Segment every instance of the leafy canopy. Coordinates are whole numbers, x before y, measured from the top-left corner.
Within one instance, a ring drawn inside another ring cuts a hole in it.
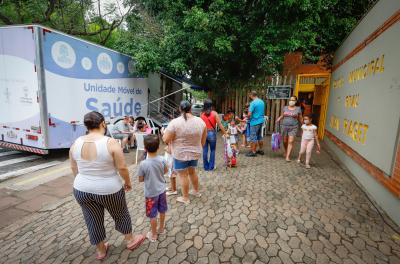
[[[323,54],[332,54],[344,38],[351,30],[374,0],[209,0],[138,0],[134,10],[127,19],[128,32],[115,42],[115,47],[134,56],[138,63],[136,67],[144,73],[164,69],[170,72],[182,75],[188,75],[201,84],[211,87],[222,87],[231,82],[248,80],[277,72],[282,62],[284,53],[295,51],[302,51],[307,61],[315,61]]]
[[[118,36],[118,30],[121,26],[125,18],[130,12],[134,5],[132,0],[58,0],[0,0],[0,25],[27,24],[41,24],[64,32],[68,34],[74,35],[105,45],[113,45],[112,43]]]

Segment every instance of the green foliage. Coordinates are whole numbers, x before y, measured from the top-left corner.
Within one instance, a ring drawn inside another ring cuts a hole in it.
[[[119,37],[117,32],[127,13],[130,11],[133,4],[132,0],[115,0],[109,3],[99,0],[95,1],[91,0],[0,0],[0,25],[25,24],[41,24],[59,30],[68,34],[75,35],[103,45],[112,45]],[[121,8],[123,1],[128,9],[128,12],[122,12]]]
[[[223,93],[223,88],[234,85],[241,87],[250,81],[275,73],[280,69],[285,52],[302,51],[306,62],[314,62],[320,58],[321,54],[331,55],[369,7],[375,0],[117,0],[111,1],[101,13],[98,5],[106,0],[1,0],[0,5],[0,24],[15,24],[38,23],[99,43],[133,56],[137,62],[136,69],[145,74],[163,69],[169,72],[180,75],[189,75],[196,82]],[[122,14],[119,4],[128,8],[128,12]],[[121,27],[124,20],[127,27]]]
[[[203,102],[204,100],[208,98],[208,93],[203,91],[199,91],[191,89],[190,91],[192,95],[195,99],[197,101]]]
[[[284,53],[295,51],[302,51],[307,62],[315,62],[323,54],[332,54],[357,21],[375,0],[214,0],[139,0],[136,5],[137,9],[127,18],[129,31],[115,45],[136,58],[139,70],[146,72],[163,69],[176,74],[189,74],[193,80],[208,87],[216,88],[225,87],[233,83],[242,83],[255,78],[277,72],[281,66]]]

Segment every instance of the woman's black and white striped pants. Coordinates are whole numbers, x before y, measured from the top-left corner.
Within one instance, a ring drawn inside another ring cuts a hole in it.
[[[75,198],[81,207],[88,230],[91,245],[96,245],[106,239],[106,233],[104,225],[104,209],[107,209],[115,223],[115,229],[123,234],[130,234],[132,231],[132,227],[131,218],[126,204],[125,193],[123,189],[115,193],[107,195],[100,195],[79,191],[74,188],[73,190]]]

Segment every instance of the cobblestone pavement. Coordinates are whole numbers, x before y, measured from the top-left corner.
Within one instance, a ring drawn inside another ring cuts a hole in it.
[[[107,213],[106,222],[108,239],[112,244],[108,259],[103,263],[300,263],[400,263],[400,240],[391,228],[385,224],[379,214],[358,187],[342,169],[324,152],[319,156],[314,156],[315,165],[310,171],[294,162],[286,163],[280,155],[268,152],[265,156],[254,158],[247,158],[240,154],[237,168],[225,170],[222,166],[222,160],[219,156],[217,171],[211,172],[199,171],[203,194],[202,198],[194,198],[189,206],[178,205],[173,198],[169,198],[170,209],[167,215],[167,234],[159,237],[159,241],[155,243],[146,242],[136,251],[126,251],[122,236],[113,229],[114,225]],[[94,247],[90,246],[80,208],[70,195],[62,201],[29,216],[7,227],[0,230],[0,263],[94,263]],[[144,216],[144,202],[142,186],[134,178],[135,188],[127,196],[130,212],[132,216],[135,232],[146,232],[150,224]]]

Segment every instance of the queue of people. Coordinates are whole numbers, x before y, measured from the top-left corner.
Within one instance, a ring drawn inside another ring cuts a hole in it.
[[[96,246],[96,259],[100,261],[105,259],[110,245],[105,241],[104,214],[105,209],[109,212],[115,223],[115,229],[124,235],[127,249],[133,250],[140,246],[146,238],[151,242],[157,241],[158,236],[166,234],[165,224],[168,207],[167,196],[178,194],[176,180],[178,175],[182,195],[176,198],[177,202],[186,205],[191,204],[191,198],[201,198],[199,178],[197,172],[198,161],[202,157],[204,171],[213,171],[216,167],[215,161],[217,138],[217,126],[221,131],[222,136],[231,139],[232,148],[239,150],[239,135],[242,135],[242,148],[250,144],[250,149],[246,156],[251,157],[264,154],[262,127],[265,121],[265,102],[258,97],[258,93],[254,91],[249,94],[251,101],[244,109],[242,115],[238,118],[232,110],[221,121],[217,112],[213,110],[212,101],[208,99],[204,101],[204,108],[199,118],[191,114],[191,104],[187,101],[182,101],[180,105],[181,115],[170,121],[167,127],[162,130],[162,140],[166,145],[164,157],[159,156],[160,140],[159,136],[150,134],[144,137],[144,147],[147,154],[140,164],[137,171],[138,182],[144,182],[145,210],[150,222],[150,231],[145,235],[132,233],[132,223],[124,193],[132,190],[131,181],[123,153],[134,140],[134,132],[139,131],[146,132],[145,122],[135,122],[133,118],[126,117],[114,126],[112,133],[113,138],[107,137],[107,126],[103,116],[97,112],[91,112],[85,115],[84,123],[88,130],[87,135],[78,138],[70,150],[71,168],[75,176],[73,191],[75,198],[81,209],[88,231],[91,244]],[[317,127],[313,125],[311,116],[302,116],[300,108],[296,106],[297,97],[290,97],[289,105],[284,107],[281,115],[276,121],[280,124],[284,143],[284,158],[289,161],[295,137],[300,123],[303,131],[300,152],[297,159],[299,164],[304,153],[306,154],[305,162],[306,168],[310,168],[310,161],[312,149],[316,144],[318,153],[320,149],[317,133]],[[170,185],[167,189],[166,174],[170,177]],[[116,139],[122,140],[121,145]]]

